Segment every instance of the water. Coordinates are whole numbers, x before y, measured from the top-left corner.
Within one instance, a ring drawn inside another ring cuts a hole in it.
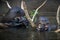
[[[34,31],[30,29],[18,29],[14,28],[10,28],[8,29],[0,29],[0,40],[60,40],[60,33],[48,32],[44,32]]]

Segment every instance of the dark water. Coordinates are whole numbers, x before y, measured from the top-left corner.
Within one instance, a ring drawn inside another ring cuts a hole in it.
[[[7,29],[2,29],[4,30],[0,29],[0,40],[60,40],[60,33],[48,32],[43,32],[33,31],[29,29],[18,29],[14,28],[11,28]]]

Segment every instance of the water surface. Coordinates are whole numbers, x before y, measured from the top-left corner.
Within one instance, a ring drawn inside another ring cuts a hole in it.
[[[0,40],[60,40],[60,33],[49,32],[45,32],[33,31],[29,29],[18,29],[14,28],[11,28],[7,29],[2,29],[4,30],[0,29]]]

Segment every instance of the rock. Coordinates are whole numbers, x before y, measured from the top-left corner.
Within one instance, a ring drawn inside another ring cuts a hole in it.
[[[60,29],[58,29],[55,31],[53,32],[59,33],[60,31]]]
[[[0,28],[4,28],[8,27],[6,24],[2,23],[0,23]]]

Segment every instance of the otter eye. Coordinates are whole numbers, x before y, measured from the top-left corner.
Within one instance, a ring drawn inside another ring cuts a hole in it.
[[[16,12],[19,13],[19,12],[20,11]]]

